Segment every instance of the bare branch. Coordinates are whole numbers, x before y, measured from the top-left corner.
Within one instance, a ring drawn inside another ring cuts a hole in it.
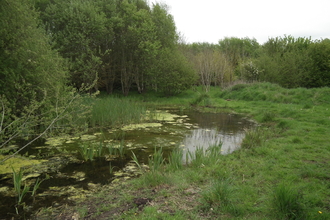
[[[51,122],[45,130],[32,140],[26,144],[21,148],[13,154],[7,157],[0,161],[0,163],[2,163],[9,159],[13,157],[25,148],[43,136],[48,130],[52,128],[52,127],[56,122],[62,118],[61,116],[65,113],[68,108],[72,103],[78,96],[79,95],[77,95],[73,97],[63,110],[62,112],[58,113],[57,114],[57,115]],[[13,139],[12,136],[11,139]]]

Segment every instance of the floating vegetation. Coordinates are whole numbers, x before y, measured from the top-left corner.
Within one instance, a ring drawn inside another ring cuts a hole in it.
[[[143,123],[139,124],[133,124],[125,126],[121,129],[124,131],[126,131],[138,129],[144,129],[150,127],[148,128],[153,127],[160,127],[163,125],[160,123]]]
[[[24,157],[16,156],[14,157],[13,157],[0,164],[0,174],[4,174],[11,173],[12,171],[12,169],[18,170],[22,167],[38,165],[39,164],[46,161],[47,160],[38,160],[26,158]],[[4,155],[0,155],[0,160],[1,160],[6,157]]]

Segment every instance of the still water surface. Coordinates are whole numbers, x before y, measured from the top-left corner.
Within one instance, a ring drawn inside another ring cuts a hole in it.
[[[203,113],[196,111],[165,110],[173,116],[171,120],[165,120],[160,117],[157,121],[158,125],[154,123],[143,127],[122,131],[121,129],[113,130],[103,130],[102,132],[92,133],[79,139],[61,140],[56,143],[47,142],[39,143],[39,146],[33,146],[27,153],[30,155],[43,155],[47,159],[54,162],[52,166],[60,165],[56,171],[48,169],[39,177],[45,177],[46,173],[51,178],[45,181],[41,184],[35,203],[32,204],[31,210],[36,210],[42,207],[52,206],[56,204],[70,203],[78,196],[102,185],[110,183],[117,179],[123,178],[123,179],[132,177],[137,167],[132,161],[132,151],[136,154],[140,163],[148,164],[148,160],[156,148],[162,147],[165,159],[175,147],[179,147],[183,149],[184,154],[189,151],[193,153],[197,148],[207,149],[210,145],[222,145],[222,154],[228,154],[239,148],[244,136],[244,131],[256,124],[238,115],[223,113]],[[103,156],[95,159],[96,160],[83,162],[79,150],[80,146],[87,143],[100,143],[105,146],[110,145],[123,144],[125,151],[122,157],[110,157],[107,150],[103,150]],[[15,196],[6,194],[6,195],[0,193],[5,203],[0,204],[1,209],[0,214],[10,217],[6,214],[14,212]],[[0,180],[0,187],[5,187],[10,188],[12,183],[9,179]],[[74,155],[74,159],[68,159],[69,155]],[[113,167],[113,173],[110,173],[109,168]],[[27,203],[33,203],[28,199],[27,197]],[[185,162],[185,156],[182,161]]]

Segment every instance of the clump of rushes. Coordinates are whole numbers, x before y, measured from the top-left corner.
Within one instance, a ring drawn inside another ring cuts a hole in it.
[[[273,200],[274,209],[275,209],[278,216],[281,219],[297,220],[298,219],[306,219],[305,211],[302,204],[302,200],[303,200],[302,196],[296,189],[291,186],[291,184],[283,184],[283,183],[278,185],[275,189]]]
[[[154,153],[151,158],[150,157],[148,161],[150,170],[153,172],[159,171],[162,166],[163,166],[165,159],[163,158],[163,154],[162,147],[161,147],[157,150],[156,146],[155,149]]]
[[[244,149],[250,149],[256,147],[261,146],[262,143],[264,139],[262,131],[262,129],[258,127],[256,128],[254,128],[246,130],[245,135],[245,137],[242,142],[241,147]]]
[[[183,157],[183,153],[182,149],[177,147],[171,153],[169,157],[169,161],[168,166],[167,164],[168,169],[173,171],[181,169],[183,166],[183,160],[182,162]]]
[[[208,189],[201,193],[202,196],[201,201],[201,208],[204,210],[208,210],[206,211],[212,210],[216,213],[220,213],[225,211],[237,216],[239,213],[237,207],[236,209],[233,202],[234,194],[234,189],[233,185],[229,179],[220,179],[222,178],[213,180],[212,184],[211,185]]]

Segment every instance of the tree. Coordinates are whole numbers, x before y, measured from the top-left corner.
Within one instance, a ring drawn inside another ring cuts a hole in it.
[[[67,75],[65,62],[56,52],[52,50],[49,44],[49,40],[43,29],[39,28],[38,12],[34,11],[27,1],[21,0],[4,0],[0,6],[0,76],[1,95],[8,101],[13,114],[19,116],[22,109],[28,106],[33,102],[44,102],[42,107],[46,109],[55,103],[52,102],[65,91],[65,85],[67,81]],[[44,100],[46,96],[48,100]]]
[[[92,84],[98,76],[98,72],[100,72],[103,58],[108,52],[106,45],[112,38],[112,29],[111,24],[107,23],[106,17],[97,2],[90,0],[74,0],[70,1],[60,0],[55,0],[50,3],[42,14],[43,21],[48,34],[51,36],[54,43],[53,47],[65,58],[69,60],[70,65],[71,81],[74,86],[78,88],[83,84]]]
[[[196,83],[197,78],[194,70],[191,65],[182,54],[178,52],[178,50],[174,51],[167,48],[161,50],[159,55],[160,61],[156,67],[155,74],[156,81],[154,83],[154,89],[163,93],[167,96],[170,96],[178,94],[190,88],[194,84]]]
[[[77,114],[84,116],[85,109],[80,106],[72,106],[73,103],[77,104],[77,93],[67,86],[67,71],[66,62],[59,56],[57,52],[51,49],[50,40],[42,28],[38,18],[38,14],[28,2],[24,0],[4,0],[0,6],[0,89],[0,149],[11,141],[19,137],[35,140],[51,130],[54,131],[64,132],[72,128],[65,122],[69,121],[72,126],[77,125],[73,119],[77,119]]]
[[[231,64],[234,68],[243,60],[251,58],[256,58],[258,55],[260,45],[259,44],[256,39],[230,37],[232,38],[225,37],[225,38],[221,40],[220,39],[218,44],[219,46],[220,51],[222,51],[227,57],[227,58],[231,63]]]
[[[283,38],[279,37],[275,38],[271,38],[264,44],[262,48],[262,53],[256,62],[258,70],[262,70],[262,74],[260,76],[260,80],[279,84],[284,87],[289,88],[293,88],[303,86],[305,78],[309,75],[310,64],[311,64],[309,55],[308,54],[308,49],[313,43],[310,39],[306,38],[295,38],[291,36],[286,36]]]
[[[314,42],[308,49],[308,54],[310,59],[309,74],[306,74],[304,80],[303,84],[304,86],[309,88],[314,87],[319,87],[330,86],[330,39],[322,39],[324,40],[319,40]]]

